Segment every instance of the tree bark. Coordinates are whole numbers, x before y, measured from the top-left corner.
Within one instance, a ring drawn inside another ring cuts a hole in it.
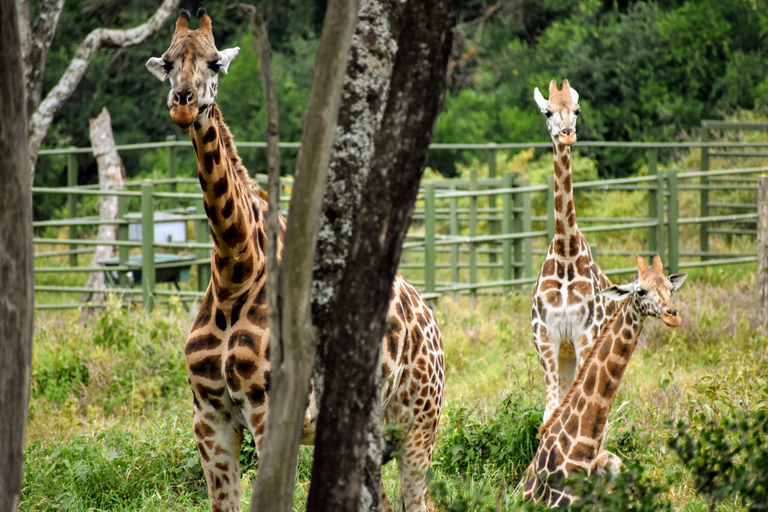
[[[389,95],[381,129],[377,135],[371,173],[363,191],[361,208],[354,225],[354,238],[339,291],[339,303],[356,305],[333,310],[334,342],[328,345],[325,388],[318,422],[313,472],[307,507],[308,512],[329,511],[357,511],[360,498],[360,482],[366,443],[365,428],[373,402],[379,399],[374,378],[393,279],[399,261],[402,243],[409,224],[435,123],[443,101],[447,66],[452,44],[452,30],[457,19],[458,0],[416,0],[406,3]]]
[[[757,245],[756,249],[757,257],[756,288],[757,301],[755,323],[759,334],[764,335],[768,335],[768,176],[762,176],[758,177],[757,206],[758,213],[757,232]]]
[[[0,106],[0,199],[0,317],[0,410],[4,411],[0,426],[0,511],[14,511],[19,507],[26,423],[30,390],[34,303],[34,289],[32,229],[32,204],[27,153],[27,125],[24,71],[15,0],[0,0]]]
[[[108,110],[104,107],[99,115],[90,121],[90,136],[94,155],[97,161],[100,191],[122,189],[124,185],[124,169],[117,151]],[[94,291],[81,294],[81,302],[103,303],[106,298],[104,272],[90,272],[85,287],[94,289]],[[114,196],[101,196],[99,202],[99,219],[103,221],[108,220],[115,221],[118,217],[118,198]],[[101,224],[98,229],[96,239],[104,241],[115,241],[117,237],[117,225]],[[112,257],[115,251],[113,245],[97,245],[95,251],[91,266],[98,266],[98,261]],[[87,307],[82,310],[81,321],[93,315],[93,309]]]
[[[36,110],[41,100],[46,60],[50,46],[54,37],[61,13],[64,6],[65,0],[43,0],[34,22],[30,27],[28,55],[25,59],[26,69],[27,112],[31,113]],[[29,12],[25,22],[29,23]]]
[[[314,373],[314,388],[318,402],[322,399],[325,372],[324,363],[328,344],[331,340],[331,312],[340,306],[338,292],[352,238],[352,227],[360,207],[362,189],[369,175],[375,135],[379,130],[388,95],[394,57],[397,49],[397,22],[401,9],[398,0],[364,0],[361,4],[344,85],[338,125],[332,153],[315,256],[313,277],[312,315],[318,341],[318,357]],[[383,432],[383,409],[375,401],[368,427],[366,460],[361,492],[360,510],[374,512],[381,511],[381,468],[384,445]],[[378,375],[375,386],[381,383]]]
[[[181,0],[164,0],[156,12],[143,24],[137,27],[122,30],[100,28],[92,31],[79,46],[67,69],[59,81],[34,110],[29,112],[29,158],[31,179],[33,183],[36,163],[41,145],[54,116],[75,90],[95,53],[102,47],[126,47],[140,44],[152,35],[166,23]],[[48,21],[40,22],[41,32],[40,37],[52,37],[56,26]],[[35,43],[30,48],[30,57],[36,54],[35,48],[39,47],[41,55],[35,59],[44,63],[49,47]],[[55,1],[49,2],[52,11],[55,6]],[[36,77],[34,68],[30,73]],[[42,80],[42,70],[38,79]],[[37,20],[34,25],[39,26]],[[37,37],[33,33],[33,40]]]
[[[351,37],[357,12],[357,0],[331,0],[328,5],[322,31],[297,163],[283,251],[281,285],[283,304],[281,315],[281,339],[270,347],[271,360],[269,409],[264,435],[259,470],[252,494],[251,510],[288,512],[292,510],[298,453],[305,408],[315,351],[314,339],[311,334],[309,310],[313,259],[329,157],[336,126],[344,73],[347,66]]]

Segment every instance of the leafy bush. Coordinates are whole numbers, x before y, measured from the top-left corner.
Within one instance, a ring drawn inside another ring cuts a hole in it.
[[[542,410],[537,407],[524,407],[522,398],[516,395],[508,395],[502,402],[495,414],[483,421],[478,420],[472,412],[464,407],[448,412],[448,424],[441,427],[439,439],[432,465],[444,473],[451,474],[482,475],[487,472],[500,471],[507,481],[513,481],[520,478],[523,472],[532,459],[538,446],[538,428],[542,421]]]
[[[768,411],[762,409],[752,415],[737,413],[718,422],[710,422],[698,432],[692,432],[691,427],[681,421],[677,425],[675,436],[670,440],[669,445],[678,455],[686,467],[690,470],[693,484],[697,492],[708,500],[713,508],[716,503],[728,500],[737,500],[749,510],[768,510],[768,416]]]

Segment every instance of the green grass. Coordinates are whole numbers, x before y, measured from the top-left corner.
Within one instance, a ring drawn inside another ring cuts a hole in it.
[[[208,510],[208,501],[192,435],[190,396],[183,367],[183,344],[193,316],[178,307],[148,315],[136,308],[127,310],[114,304],[100,316],[84,325],[77,322],[77,312],[37,313],[27,451],[21,510]],[[768,407],[768,340],[758,337],[750,324],[753,304],[754,264],[694,272],[675,298],[684,323],[676,330],[650,319],[622,383],[610,420],[606,446],[626,460],[643,465],[642,479],[664,490],[658,498],[670,501],[673,510],[688,511],[708,509],[708,503],[696,494],[691,476],[669,446],[676,422],[683,420],[693,433],[738,411],[753,412]],[[542,377],[534,354],[528,318],[530,299],[527,293],[498,296],[442,298],[435,311],[442,330],[446,354],[446,400],[432,470],[435,500],[444,510],[518,510],[513,490],[537,446],[536,433],[544,401]],[[311,473],[311,447],[303,449],[295,498],[296,510],[303,510]],[[257,467],[251,452],[244,453],[243,507],[246,503]],[[390,497],[398,490],[396,464],[385,466],[385,484]],[[717,505],[717,510],[742,510],[731,500]]]

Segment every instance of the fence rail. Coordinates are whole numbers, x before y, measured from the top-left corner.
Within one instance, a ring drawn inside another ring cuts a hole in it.
[[[69,266],[36,266],[36,274],[104,271],[113,279],[112,290],[130,299],[138,296],[147,310],[175,295],[184,302],[202,297],[210,279],[210,252],[209,231],[201,193],[178,192],[177,186],[196,184],[198,179],[176,177],[175,150],[190,145],[186,142],[170,141],[118,146],[121,151],[165,148],[168,153],[168,179],[127,183],[125,189],[104,191],[76,184],[77,166],[72,154],[91,152],[90,147],[40,151],[42,155],[69,154],[67,188],[33,187],[33,195],[62,194],[68,198],[69,218],[33,222],[36,230],[66,229],[65,236],[35,237],[36,246],[57,246],[52,250],[36,253],[36,260],[69,256]],[[554,181],[551,176],[547,184],[531,185],[520,173],[506,172],[496,176],[496,151],[551,146],[547,143],[508,144],[433,144],[432,150],[470,150],[488,153],[489,177],[480,179],[475,168],[468,179],[427,180],[421,187],[411,229],[404,245],[400,271],[429,298],[445,293],[476,293],[491,290],[511,290],[534,282],[540,257],[554,235]],[[764,157],[763,152],[743,152],[749,148],[768,147],[768,142],[732,143],[710,142],[705,134],[700,142],[674,143],[630,143],[580,142],[577,147],[621,147],[646,152],[648,176],[573,183],[575,193],[601,194],[597,200],[607,200],[611,192],[629,190],[646,194],[645,209],[635,217],[578,217],[582,232],[603,242],[592,248],[606,275],[633,274],[637,269],[621,266],[629,254],[661,254],[671,273],[683,268],[755,262],[756,253],[709,249],[712,237],[754,236],[757,216],[755,199],[742,197],[756,189],[756,175],[767,172],[768,167],[745,167],[711,170],[709,164],[710,157],[735,156],[715,148],[742,149],[736,156]],[[79,237],[77,229],[104,224],[118,225],[118,240],[109,244],[118,248],[117,264],[108,266],[79,266],[78,255],[87,254],[103,242]],[[159,201],[195,234],[194,241],[174,242],[154,239],[157,207]],[[658,169],[659,150],[700,147],[703,156],[700,172]],[[88,196],[118,196],[119,219],[105,222],[93,216],[78,216],[79,199]],[[161,289],[155,279],[161,269],[195,269],[197,282],[182,289],[176,281],[176,289]],[[35,291],[46,294],[72,294],[90,291],[81,286],[38,285]],[[629,234],[645,246],[636,252],[612,244],[611,237]],[[690,203],[693,194],[699,198],[698,216],[680,217],[681,197]],[[692,250],[689,238],[681,242],[681,228],[699,225],[698,250]],[[181,261],[158,262],[156,253],[186,251],[189,255]],[[141,224],[142,240],[129,240],[129,225]],[[40,304],[39,309],[83,307],[80,303]],[[142,290],[133,289],[130,276],[140,270]],[[240,143],[238,148],[264,148],[264,143]],[[139,211],[129,212],[129,202],[139,203]],[[295,150],[298,144],[284,143],[281,147]],[[284,177],[282,185],[289,188],[293,181]],[[711,200],[715,194],[727,195],[719,200]],[[724,129],[718,123],[706,129]],[[130,261],[131,253],[139,259],[140,263]],[[614,266],[603,261],[613,257]]]

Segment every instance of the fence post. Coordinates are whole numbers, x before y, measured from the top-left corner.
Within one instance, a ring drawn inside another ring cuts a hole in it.
[[[206,263],[202,263],[197,265],[198,275],[198,291],[205,292],[207,289],[211,279],[210,272],[211,274],[210,262]],[[195,222],[196,239],[197,243],[206,243],[208,240],[208,231],[209,229],[207,217],[196,221]],[[202,197],[196,200],[196,214],[205,216],[204,201]],[[197,248],[197,255],[198,259],[209,258],[208,250],[203,248]]]
[[[507,235],[513,232],[511,227],[512,211],[512,193],[505,193],[502,197],[502,217],[501,221],[502,225],[502,234]],[[516,262],[511,259],[511,241],[508,239],[503,239],[502,245],[503,280],[507,281],[511,280],[513,264]],[[514,176],[511,172],[505,171],[502,176],[502,188],[511,188],[513,183]],[[517,219],[517,215],[515,215],[515,222]],[[515,273],[517,273],[517,269],[515,266]],[[506,286],[505,290],[510,290]]]
[[[533,257],[532,238],[528,237],[523,240],[523,259],[524,277],[529,278],[533,277]],[[532,218],[531,195],[530,191],[523,194],[523,232],[529,233],[533,231],[532,226]],[[522,187],[530,187],[530,180],[525,177],[522,181]]]
[[[702,174],[700,181],[702,188],[700,192],[700,217],[705,217],[709,216],[709,191],[706,187],[708,186],[708,177]],[[707,222],[700,223],[700,250],[703,254],[709,252],[708,236],[709,234],[709,227]],[[702,145],[701,152],[701,172],[709,171],[709,148]],[[705,143],[709,142],[709,129],[706,121],[702,121],[701,126],[701,142]],[[702,255],[700,260],[704,261],[708,259],[706,255]]]
[[[175,180],[176,176],[176,147],[171,145],[167,147],[167,167],[168,179]],[[176,197],[171,197],[169,200],[169,209],[172,210],[176,209],[178,205],[178,201]],[[176,181],[171,181],[169,184],[169,191],[172,193],[176,193],[177,189]],[[175,141],[175,135],[167,135],[166,140],[170,142]]]
[[[459,283],[459,244],[455,243],[451,243],[451,283]],[[449,198],[450,208],[450,235],[454,237],[458,236],[458,215],[457,211],[458,205],[458,199],[454,197]],[[451,183],[450,191],[456,191],[456,185]]]
[[[67,178],[67,187],[72,188],[77,187],[78,183],[78,175],[77,156],[73,153],[68,153]],[[68,196],[68,201],[69,219],[75,219],[77,212],[77,195],[69,193]],[[74,251],[77,249],[77,245],[70,245],[69,248],[71,252],[69,256],[69,263],[70,267],[74,267],[78,266],[77,255]],[[68,229],[68,237],[71,239],[77,239],[77,227],[71,224]]]
[[[757,245],[756,247],[757,257],[756,288],[757,296],[755,323],[759,334],[764,336],[768,334],[768,176],[762,175],[758,177],[757,192],[757,208],[758,212],[757,231]]]
[[[499,231],[500,223],[495,219],[496,213],[491,210],[496,210],[497,202],[497,197],[491,194],[488,198],[489,217],[494,217],[494,219],[488,221],[488,231],[490,235],[496,235]],[[496,178],[497,174],[497,169],[496,158],[497,154],[496,149],[490,149],[487,156],[488,160],[489,174],[490,179]],[[496,262],[497,258],[495,253],[489,252],[489,262]],[[495,268],[491,268],[491,276],[495,274],[496,270]],[[489,244],[489,249],[491,249],[495,244]],[[496,146],[492,142],[489,146]]]
[[[670,169],[668,172],[668,189],[669,193],[667,210],[668,216],[668,264],[670,273],[677,273],[679,269],[679,242],[678,219],[679,211],[678,206],[677,171]]]
[[[477,244],[473,241],[477,234],[477,205],[478,199],[476,195],[470,196],[470,209],[469,230],[470,234],[469,255],[469,281],[472,286],[477,283]],[[478,181],[477,169],[473,168],[470,175],[470,191],[477,192],[478,188],[477,179]],[[473,288],[470,293],[474,297],[477,291]]]
[[[425,200],[425,293],[434,293],[436,289],[436,262],[435,239],[436,222],[435,215],[435,183],[426,183],[424,186]]]
[[[664,183],[665,177],[663,172],[658,172],[656,176],[656,194],[657,238],[657,246],[656,251],[664,260],[665,254],[665,244],[664,233],[665,223],[664,206],[665,190]]]
[[[142,199],[141,203],[142,217],[142,282],[143,304],[145,311],[150,312],[154,309],[155,269],[154,260],[154,226],[153,191],[154,185],[150,180],[145,180],[142,184]]]
[[[548,188],[547,193],[547,230],[548,235],[547,245],[554,239],[555,233],[554,204],[554,175],[548,175],[547,180],[547,184]]]
[[[657,176],[658,148],[652,148],[647,151],[648,176]],[[657,206],[657,191],[652,188],[649,188],[648,197],[648,218],[654,219],[658,217]],[[648,227],[648,242],[650,251],[653,252],[659,253],[658,246],[658,231],[657,227]],[[653,187],[652,182],[649,187]]]
[[[117,239],[120,241],[127,241],[128,239],[129,225],[125,224],[128,207],[129,197],[125,196],[118,196],[118,218],[122,223],[118,225],[117,234]],[[129,255],[130,247],[121,245],[118,249],[118,262],[119,266],[125,266]],[[127,276],[125,271],[120,271],[118,274],[118,283],[121,288],[125,288],[127,285]]]
[[[520,233],[524,231],[523,204],[523,193],[514,193],[514,204],[515,208],[514,215],[514,222],[513,231],[516,233]],[[514,278],[519,279],[522,275],[523,270],[521,266],[523,258],[523,240],[518,238],[514,240]],[[519,172],[515,173],[513,186],[520,187],[522,177]]]

